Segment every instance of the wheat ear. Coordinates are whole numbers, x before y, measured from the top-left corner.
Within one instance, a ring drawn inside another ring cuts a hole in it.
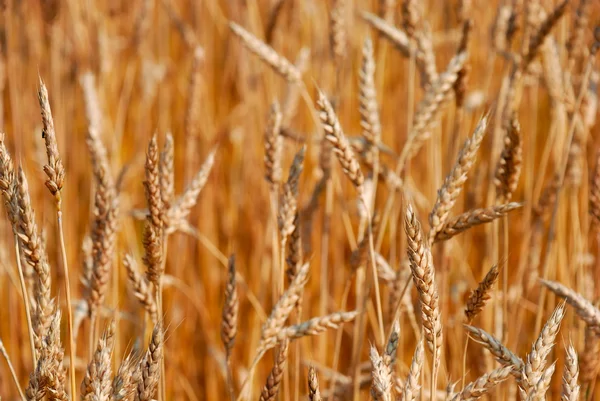
[[[506,379],[511,373],[512,367],[508,366],[505,366],[492,371],[482,376],[473,382],[468,384],[465,388],[453,397],[451,401],[473,401],[478,399],[489,392],[497,385]]]
[[[424,359],[424,350],[423,341],[419,341],[415,350],[412,360],[407,378],[403,388],[402,394],[400,400],[403,401],[414,401],[416,400],[420,390],[420,377]]]
[[[600,311],[593,304],[578,293],[557,282],[541,279],[539,281],[557,295],[564,298],[575,310],[578,316],[595,332],[600,336]]]
[[[333,150],[336,155],[345,174],[362,195],[364,178],[357,159],[353,152],[349,142],[341,127],[337,116],[335,113],[331,104],[322,91],[319,90],[317,104],[319,110],[319,114],[325,133],[325,139],[333,146]]]
[[[510,212],[523,206],[523,203],[511,202],[506,204],[492,206],[492,207],[480,209],[473,209],[459,215],[447,221],[435,236],[434,243],[437,242],[447,240],[473,227],[493,221],[508,214]]]
[[[137,383],[136,395],[135,397],[136,401],[148,401],[152,400],[160,379],[160,363],[163,357],[164,341],[164,335],[162,326],[159,322],[155,327],[152,334],[152,338],[145,355],[140,363],[141,374]]]
[[[111,355],[114,345],[114,338],[116,327],[114,319],[109,324],[101,338],[99,339],[96,350],[87,368],[86,374],[80,389],[82,401],[86,401],[105,400],[110,398],[112,387],[111,379],[112,371]]]
[[[443,228],[448,216],[458,197],[467,178],[467,174],[471,169],[475,162],[477,152],[480,146],[486,131],[488,118],[485,115],[480,121],[471,137],[466,140],[451,171],[438,191],[436,202],[429,216],[429,222],[431,227],[429,237],[430,243],[433,243],[436,236]]]
[[[492,288],[498,279],[499,271],[498,265],[494,265],[487,273],[483,280],[479,284],[476,289],[472,291],[467,301],[467,305],[465,311],[465,315],[468,322],[471,322],[476,315],[482,310],[486,303],[490,298],[490,293]]]
[[[229,27],[234,34],[241,40],[245,47],[257,56],[275,71],[289,82],[297,82],[301,80],[302,75],[298,69],[288,60],[275,51],[275,50],[239,25],[233,22],[229,22]]]
[[[283,376],[287,361],[289,345],[289,341],[285,340],[280,345],[279,350],[272,369],[267,379],[266,383],[261,392],[260,401],[272,401],[276,399]]]
[[[392,391],[391,372],[390,367],[386,364],[373,345],[372,344],[370,349],[371,371],[372,380],[371,387],[371,394],[374,401],[392,401]]]
[[[132,255],[126,255],[123,261],[123,263],[126,269],[129,280],[132,286],[135,298],[138,300],[150,317],[151,321],[156,324],[158,320],[158,312],[155,298],[148,281],[138,270]]]
[[[527,359],[522,371],[521,385],[524,391],[529,395],[532,391],[535,392],[539,390],[534,390],[538,382],[542,377],[546,368],[546,359],[551,351],[563,317],[565,313],[565,302],[558,305],[542,329],[540,334],[532,346],[530,353],[527,355]]]
[[[67,321],[69,341],[69,354],[70,360],[75,360],[75,343],[73,329],[73,316],[70,285],[70,278],[64,237],[62,204],[61,193],[64,183],[65,171],[58,149],[58,145],[56,136],[54,126],[47,89],[40,76],[39,81],[40,87],[38,93],[38,98],[41,111],[43,127],[42,137],[44,138],[48,163],[43,168],[48,178],[45,184],[55,199],[57,217],[59,240],[61,249],[62,263],[64,278],[64,287],[66,299],[67,315]],[[70,364],[70,381],[72,398],[76,397],[75,371],[74,364]]]
[[[574,347],[571,343],[567,348],[566,351],[565,363],[563,373],[563,381],[561,401],[577,401],[579,398],[580,387],[578,383],[579,371],[578,357]]]

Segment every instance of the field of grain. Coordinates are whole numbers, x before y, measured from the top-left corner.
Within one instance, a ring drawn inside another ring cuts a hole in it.
[[[600,395],[600,309],[600,126],[597,122],[600,36],[600,3],[593,0],[205,0],[1,0],[0,5],[0,193],[2,200],[0,229],[0,397],[4,400],[307,400],[591,400]]]

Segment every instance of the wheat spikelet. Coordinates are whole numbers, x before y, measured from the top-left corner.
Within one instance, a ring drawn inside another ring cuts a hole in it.
[[[60,336],[60,328],[61,314],[58,309],[54,313],[41,349],[39,355],[38,364],[41,381],[50,399],[58,401],[66,401],[70,399],[65,390],[66,378],[66,370],[63,364],[64,351],[61,345]]]
[[[542,372],[541,376],[537,382],[533,385],[527,394],[521,392],[522,399],[529,401],[543,401],[547,398],[545,396],[550,386],[550,382],[554,373],[555,369],[556,361],[553,364]]]
[[[581,372],[581,382],[585,384],[592,382],[597,376],[600,366],[600,337],[597,336],[596,332],[589,328],[589,325],[585,330],[585,339],[584,346],[579,363],[579,367]]]
[[[494,49],[498,52],[503,52],[507,50],[509,46],[507,38],[509,29],[510,19],[513,14],[512,6],[508,5],[501,5],[498,9],[496,14],[496,18],[492,30],[492,44]]]
[[[370,357],[372,369],[371,372],[372,377],[371,392],[374,401],[392,401],[392,393],[391,372],[389,366],[385,365],[383,358],[378,353],[376,348],[371,344],[370,353]]]
[[[160,323],[155,326],[152,334],[152,338],[145,355],[140,363],[141,375],[137,382],[137,387],[135,397],[135,401],[150,401],[153,397],[160,378],[160,365],[163,357],[164,335],[162,327]]]
[[[159,180],[160,194],[162,203],[167,210],[169,209],[174,198],[174,186],[175,182],[174,175],[174,141],[171,133],[166,133],[165,143],[160,154],[159,167]],[[168,217],[168,213],[162,213],[163,223],[165,227],[169,227]]]
[[[422,29],[415,33],[416,48],[417,48],[415,60],[420,71],[421,79],[421,85],[425,88],[437,81],[438,76],[432,39],[430,29],[427,24],[423,24]]]
[[[317,103],[319,111],[319,115],[325,131],[325,139],[333,145],[333,150],[337,157],[342,167],[343,171],[360,193],[362,193],[362,186],[364,182],[364,178],[360,166],[344,133],[341,127],[337,116],[335,113],[331,104],[322,91],[319,91]]]
[[[131,255],[126,255],[123,261],[124,266],[126,267],[128,278],[133,288],[134,295],[143,307],[150,317],[152,321],[155,325],[158,320],[158,311],[154,296],[151,290],[149,283],[145,277],[141,275],[136,267],[134,259]]]
[[[28,185],[26,177],[21,167],[19,166],[16,185],[16,206],[19,211],[19,216],[17,226],[17,235],[19,239],[19,245],[26,261],[33,269],[36,274],[33,294],[37,303],[32,316],[32,322],[36,336],[36,348],[39,352],[42,340],[50,323],[52,311],[52,303],[50,293],[51,287],[50,268],[48,262],[48,258],[42,242],[38,234],[38,229],[35,220],[35,215],[31,203]]]
[[[341,65],[346,56],[348,46],[346,20],[346,10],[347,4],[346,0],[334,0],[330,13],[330,34],[331,50],[338,69],[341,68]]]
[[[554,311],[542,329],[540,334],[532,346],[530,353],[527,355],[527,359],[522,372],[522,376],[521,385],[524,391],[530,394],[537,385],[546,368],[546,359],[552,349],[557,334],[563,317],[565,313],[565,304],[563,301]]]
[[[468,384],[465,388],[453,397],[452,396],[452,401],[473,401],[478,399],[489,392],[497,385],[506,379],[511,373],[512,367],[506,366],[494,370],[480,377],[473,382]]]
[[[589,212],[591,216],[591,223],[593,228],[598,229],[600,226],[600,149],[596,154],[596,161],[594,169],[590,176],[589,193]]]
[[[199,195],[207,181],[215,161],[216,148],[214,148],[206,158],[200,169],[191,182],[186,188],[184,192],[169,210],[169,219],[172,223],[175,226],[186,219],[190,212],[192,207],[196,204]]]
[[[496,167],[495,178],[496,194],[498,203],[504,203],[509,202],[518,184],[521,170],[522,158],[521,129],[516,114],[513,113],[509,120],[508,125],[505,129],[506,134],[504,140],[504,146],[499,160]]]
[[[141,372],[137,367],[138,361],[131,352],[121,363],[112,382],[112,400],[130,401],[133,397],[136,391],[136,384]]]
[[[93,173],[96,185],[94,196],[93,220],[91,229],[92,249],[92,267],[86,296],[90,316],[103,302],[111,266],[112,255],[116,240],[117,220],[119,206],[116,188],[110,170],[106,149],[100,137],[102,116],[95,84],[94,75],[88,72],[81,75],[80,82],[84,95],[84,100],[88,122],[88,129],[86,137],[86,143],[91,157]]]
[[[295,228],[294,221],[297,210],[297,199],[299,190],[298,188],[300,175],[302,171],[305,151],[304,145],[296,154],[290,168],[288,178],[283,187],[283,192],[279,210],[278,221],[282,244],[283,243],[287,242],[287,238],[292,234]]]
[[[467,88],[468,74],[470,70],[470,66],[465,64],[458,73],[457,79],[453,87],[455,95],[455,103],[457,108],[463,107]],[[458,53],[467,51],[467,50],[473,27],[473,21],[468,18],[463,24],[462,34],[458,49]]]
[[[541,279],[539,281],[557,295],[561,297],[565,298],[566,302],[571,305],[579,316],[588,326],[591,329],[599,335],[600,335],[600,311],[590,302],[578,293],[557,282]]]
[[[264,159],[266,172],[265,177],[271,186],[272,190],[277,189],[282,179],[281,162],[283,139],[280,134],[282,115],[280,110],[279,103],[276,101],[272,103],[266,128],[264,137],[265,141],[265,154]]]
[[[296,82],[301,80],[302,75],[298,69],[288,60],[279,54],[272,48],[252,34],[234,22],[229,22],[229,27],[234,34],[240,38],[245,47],[253,53],[289,82]]]
[[[271,401],[276,399],[283,376],[284,371],[286,366],[289,346],[289,341],[285,340],[280,345],[280,347],[272,369],[262,390],[260,397],[260,401]]]
[[[468,173],[474,164],[476,159],[476,154],[485,134],[487,123],[487,118],[485,115],[476,127],[472,137],[466,140],[451,171],[438,191],[436,202],[429,216],[429,222],[431,227],[429,237],[430,243],[433,243],[436,236],[443,228],[448,216],[458,197],[467,178]]]
[[[522,203],[511,202],[506,204],[498,205],[487,208],[479,209],[473,209],[466,212],[451,219],[445,223],[435,237],[433,242],[445,241],[469,229],[478,225],[487,223],[504,216],[510,212],[519,208],[522,207]]]
[[[114,338],[116,326],[113,319],[109,324],[102,336],[98,341],[97,347],[92,359],[87,368],[86,374],[82,382],[80,391],[82,401],[108,400],[111,394],[111,376],[112,372],[111,365],[111,356],[114,344]]]
[[[310,366],[308,373],[308,389],[309,393],[308,395],[310,401],[322,401],[317,374],[314,366]]]
[[[565,366],[563,372],[563,381],[561,401],[577,401],[579,397],[580,386],[578,384],[579,368],[578,361],[578,357],[574,347],[571,343],[566,350]]]
[[[144,188],[149,212],[148,217],[155,228],[160,231],[162,228],[162,215],[164,211],[161,192],[159,160],[159,153],[156,135],[153,135],[149,143],[146,155]]]
[[[418,3],[414,0],[403,0],[401,4],[401,8],[402,26],[406,32],[409,38],[415,38],[415,33],[419,26],[422,18]]]
[[[8,217],[14,232],[16,232],[19,212],[16,202],[16,186],[15,188],[16,177],[14,169],[14,165],[5,143],[5,134],[0,132],[0,189],[6,208]]]
[[[304,264],[298,272],[294,279],[273,308],[269,316],[262,327],[261,336],[261,340],[258,347],[257,355],[260,355],[272,347],[279,332],[283,329],[284,325],[293,309],[295,308],[301,297],[308,278],[308,264]]]
[[[239,302],[237,293],[236,280],[235,257],[233,254],[229,259],[228,270],[228,276],[225,291],[225,301],[222,312],[221,331],[221,339],[225,347],[227,357],[231,354],[237,332],[237,327]]]
[[[366,142],[366,148],[364,152],[366,159],[373,162],[373,164],[377,164],[378,145],[381,141],[381,126],[377,100],[377,95],[375,87],[375,64],[373,52],[373,45],[371,39],[367,37],[364,42],[362,52],[362,64],[359,73],[359,109],[361,120],[362,135]]]
[[[420,377],[424,359],[423,341],[419,341],[415,350],[412,360],[407,378],[403,388],[402,394],[400,400],[403,401],[414,401],[416,400],[420,390]]]
[[[429,131],[440,112],[442,106],[448,99],[458,77],[458,73],[462,68],[466,60],[466,53],[462,52],[453,57],[446,69],[439,77],[437,81],[428,87],[424,97],[418,104],[413,125],[406,142],[403,148],[400,160],[405,162],[415,155],[424,143],[431,135]]]
[[[591,2],[588,0],[580,0],[575,15],[574,24],[571,30],[571,33],[566,45],[568,53],[568,58],[571,65],[576,59],[581,56],[585,47],[585,32],[589,25]]]
[[[472,291],[467,301],[467,305],[465,311],[465,315],[468,322],[472,321],[475,316],[482,310],[486,303],[490,298],[490,291],[498,279],[499,271],[498,265],[493,265],[484,278],[479,284],[476,289]]]
[[[390,333],[387,340],[383,356],[384,363],[389,366],[391,371],[393,372],[396,361],[397,352],[400,333],[400,327],[398,319],[395,319],[392,325]]]
[[[360,15],[365,21],[389,40],[390,40],[395,47],[406,57],[408,57],[415,52],[414,48],[411,44],[408,35],[396,27],[382,19],[368,12],[361,12]]]
[[[291,282],[301,267],[303,262],[303,248],[300,223],[299,213],[296,211],[293,222],[294,229],[291,234],[290,239],[288,242],[288,256],[286,260],[288,266],[286,273],[289,281]]]
[[[557,23],[559,19],[563,16],[566,10],[569,0],[565,0],[553,9],[554,10],[540,23],[539,27],[535,33],[531,38],[529,42],[529,46],[527,52],[523,57],[520,68],[525,71],[537,54],[539,49],[552,29]]]
[[[271,347],[275,345],[275,342],[281,342],[287,339],[295,339],[307,336],[315,336],[329,329],[337,329],[341,324],[349,322],[354,320],[359,313],[355,311],[349,312],[337,312],[325,316],[313,318],[299,324],[286,327],[280,330],[272,341],[267,341],[267,346]]]
[[[59,153],[50,104],[46,87],[40,76],[39,81],[40,87],[38,93],[38,98],[41,111],[43,126],[42,136],[44,139],[46,147],[46,152],[48,159],[48,164],[43,167],[48,179],[45,184],[56,199],[60,199],[60,192],[64,183],[65,173],[64,167]]]
[[[162,233],[160,229],[153,224],[149,217],[145,223],[142,241],[144,248],[144,252],[143,261],[146,266],[146,277],[149,282],[153,283],[155,289],[160,288],[160,282],[164,273],[163,254]]]
[[[521,376],[521,371],[523,368],[524,364],[523,360],[507,348],[497,339],[483,330],[469,325],[464,325],[465,329],[468,331],[470,336],[477,342],[483,345],[496,359],[500,363],[505,366],[512,366],[513,368],[512,374],[519,380]]]
[[[425,242],[421,231],[421,227],[410,205],[406,209],[405,224],[405,229],[408,244],[407,251],[414,284],[417,289],[421,303],[421,313],[423,324],[424,335],[429,349],[434,355],[434,360],[437,360],[441,351],[442,337],[442,332],[441,319],[439,307],[439,298],[437,286],[435,282],[435,273],[431,253]]]

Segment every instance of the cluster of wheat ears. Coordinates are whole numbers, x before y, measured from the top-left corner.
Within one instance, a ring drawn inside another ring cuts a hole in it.
[[[0,189],[6,212],[0,244],[0,336],[0,397],[27,400],[158,400],[185,399],[276,400],[371,399],[379,401],[508,399],[594,400],[600,363],[600,261],[600,133],[596,126],[600,28],[588,23],[600,15],[599,3],[590,0],[568,1],[506,0],[490,5],[477,2],[305,0],[194,2],[142,0],[129,4],[48,0],[0,2]],[[26,89],[36,85],[38,105],[32,106]],[[41,228],[33,206],[38,204],[47,232]],[[295,63],[283,55],[300,49]]]

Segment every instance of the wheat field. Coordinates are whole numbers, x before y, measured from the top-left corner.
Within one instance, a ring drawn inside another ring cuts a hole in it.
[[[592,0],[229,0],[225,1],[145,0],[0,0],[0,192],[4,204],[0,228],[0,397],[5,400],[306,400],[593,400],[600,392],[600,308],[600,126],[597,122],[600,36],[600,3]]]

